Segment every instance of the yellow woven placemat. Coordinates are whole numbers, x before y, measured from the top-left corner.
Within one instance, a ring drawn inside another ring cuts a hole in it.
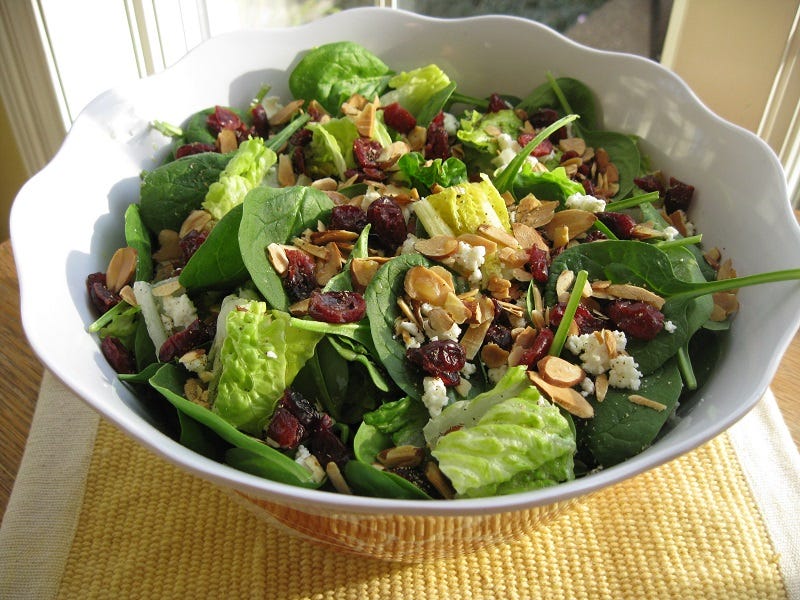
[[[678,460],[599,493],[568,510],[545,527],[523,535],[519,541],[460,557],[415,565],[395,564],[340,554],[282,533],[252,514],[220,489],[181,471],[132,442],[105,422],[100,422],[78,525],[58,592],[58,598],[274,598],[278,599],[513,598],[786,598],[777,557],[726,434]]]

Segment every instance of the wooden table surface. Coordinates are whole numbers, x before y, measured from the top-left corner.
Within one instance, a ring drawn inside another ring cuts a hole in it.
[[[0,408],[0,517],[4,513],[25,445],[35,406],[43,370],[42,366],[32,352],[21,330],[19,307],[19,289],[10,243],[6,241],[0,244],[0,307],[4,307],[0,316]],[[797,382],[800,377],[800,333],[798,333],[783,359],[777,374],[772,383],[772,387],[795,442],[800,446],[800,394],[797,390]]]

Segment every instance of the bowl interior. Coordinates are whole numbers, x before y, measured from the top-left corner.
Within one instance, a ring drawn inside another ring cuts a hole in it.
[[[357,8],[298,28],[244,32],[210,40],[164,73],[103,93],[80,114],[56,158],[22,188],[12,208],[11,233],[20,279],[23,325],[30,343],[47,368],[111,422],[164,457],[205,478],[272,501],[304,504],[343,511],[418,514],[464,514],[517,509],[560,501],[595,490],[672,459],[724,430],[749,410],[765,390],[799,322],[800,285],[774,284],[740,291],[741,306],[716,374],[681,411],[668,432],[651,448],[623,464],[564,485],[514,496],[452,502],[427,503],[359,498],[293,488],[242,473],[199,456],[172,441],[154,409],[136,398],[118,381],[85,328],[93,319],[86,297],[85,277],[103,269],[123,238],[122,215],[128,204],[138,201],[138,174],[159,164],[169,140],[148,126],[155,119],[179,124],[192,112],[215,104],[246,105],[262,84],[272,85],[270,93],[288,97],[287,72],[310,46],[347,39],[361,43],[398,71],[436,63],[468,94],[483,96],[495,91],[523,96],[545,79],[546,72],[581,79],[594,90],[602,107],[604,127],[640,136],[653,165],[698,188],[691,215],[707,246],[719,246],[741,275],[800,265],[800,233],[788,203],[783,173],[772,151],[755,136],[712,115],[677,77],[645,58],[597,51],[575,44],[543,26],[512,17],[482,17],[454,20],[435,20],[395,10]]]

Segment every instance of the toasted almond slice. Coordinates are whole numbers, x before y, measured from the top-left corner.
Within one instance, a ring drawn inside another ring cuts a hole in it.
[[[333,242],[329,242],[325,247],[326,253],[326,257],[322,260],[317,262],[317,267],[315,270],[315,277],[318,285],[323,286],[335,275],[341,271],[344,261],[337,245]]]
[[[520,318],[524,316],[524,309],[519,305],[504,301],[498,301],[497,303],[504,311],[517,318]]]
[[[438,265],[434,265],[430,267],[431,272],[432,271],[440,277],[447,283],[448,287],[451,292],[455,292],[455,285],[452,273],[447,269]]]
[[[132,289],[130,285],[125,285],[120,289],[119,294],[124,301],[131,306],[137,306],[138,302]]]
[[[574,151],[581,157],[586,152],[586,144],[584,138],[574,137],[561,139],[558,143],[559,147],[563,152]]]
[[[504,265],[513,269],[520,268],[527,264],[529,261],[529,256],[527,251],[521,248],[506,247],[501,247],[497,254],[498,258]]]
[[[365,289],[374,276],[380,266],[378,262],[371,259],[353,258],[350,263],[350,270],[351,278],[356,285],[362,289]]]
[[[478,324],[469,326],[460,341],[465,350],[465,355],[467,360],[472,360],[478,353],[482,345],[488,330],[492,323],[491,319]]]
[[[414,312],[408,304],[402,297],[398,297],[396,302],[399,309],[403,317],[409,321],[420,327],[420,321],[417,317]]]
[[[520,222],[536,229],[543,227],[552,220],[559,205],[559,201],[540,201],[531,195],[528,195],[523,198],[517,206],[515,218],[515,222]]]
[[[454,321],[456,323],[460,325],[467,321],[472,315],[472,313],[462,300],[452,292],[449,292],[446,299],[443,307]]]
[[[569,298],[571,289],[576,277],[574,272],[570,270],[564,270],[559,275],[556,281],[556,294],[559,302],[566,302]]]
[[[359,237],[358,233],[346,230],[330,229],[329,230],[313,232],[311,233],[310,238],[311,242],[318,245],[324,245],[330,242],[340,242],[342,243],[355,241]]]
[[[595,214],[588,211],[577,209],[565,209],[555,213],[552,218],[543,228],[544,233],[552,240],[555,240],[556,232],[560,227],[568,227],[569,231],[569,240],[589,230],[593,225],[597,219]]]
[[[719,266],[717,274],[717,279],[720,280],[734,278],[737,276],[737,271],[733,268],[731,259],[729,258],[723,261]]]
[[[666,410],[667,406],[662,403],[645,397],[637,394],[632,394],[628,396],[629,401],[635,404],[648,407],[660,412]]]
[[[372,138],[374,136],[376,111],[374,103],[367,103],[354,120],[356,127],[360,136],[368,138]]]
[[[270,243],[267,248],[267,252],[270,262],[277,273],[282,276],[286,273],[289,265],[289,261],[284,246],[276,243]]]
[[[641,301],[651,305],[660,310],[663,306],[665,301],[662,297],[644,288],[628,284],[611,284],[605,287],[605,292],[613,297],[631,300]]]
[[[525,223],[517,222],[512,223],[512,229],[514,236],[521,247],[527,250],[533,247],[539,248],[549,253],[549,247],[547,243],[538,231]]]
[[[727,315],[733,314],[739,310],[739,302],[736,294],[731,292],[717,292],[712,295],[715,306],[719,306],[725,313]]]
[[[512,367],[524,364],[522,360],[527,350],[532,347],[537,336],[538,331],[532,327],[528,326],[514,336],[514,342],[508,357],[508,365]]]
[[[456,494],[449,479],[444,475],[434,461],[428,461],[424,468],[424,473],[427,479],[442,496],[445,499],[453,499]]]
[[[550,384],[540,376],[540,374],[534,371],[528,371],[527,373],[530,380],[540,391],[546,395],[554,402],[575,416],[586,419],[594,416],[594,410],[590,403],[576,390],[571,387],[561,387]]]
[[[544,314],[541,310],[533,309],[530,316],[531,317],[531,321],[538,331],[546,326]]]
[[[134,276],[136,270],[138,253],[134,248],[127,246],[115,251],[108,265],[106,272],[106,284],[109,290],[113,292],[119,292],[126,285],[130,283]]]
[[[352,495],[352,491],[343,476],[338,466],[335,462],[331,461],[326,465],[325,471],[331,483],[338,492],[343,494]]]
[[[225,154],[234,151],[238,148],[238,143],[235,132],[229,129],[222,129],[217,136],[215,145],[220,153]]]
[[[154,297],[163,297],[170,296],[180,291],[182,287],[178,279],[174,278],[159,283],[152,286],[151,291]]]
[[[507,364],[508,358],[510,353],[495,343],[486,343],[481,350],[481,361],[489,368],[497,368]]]
[[[436,259],[440,259],[453,255],[458,249],[458,242],[455,238],[445,235],[438,235],[431,238],[424,238],[420,239],[414,243],[414,249],[425,256]]]
[[[413,266],[407,271],[404,281],[404,288],[408,296],[413,300],[430,303],[435,306],[442,306],[445,302],[450,289],[448,282],[431,269],[420,266]]]
[[[208,212],[204,210],[192,210],[182,224],[178,235],[181,238],[185,237],[190,231],[194,231],[203,232],[213,219],[212,215]]]
[[[603,340],[604,345],[608,354],[609,358],[615,358],[618,354],[617,347],[617,343],[615,335],[609,330],[604,329],[599,333],[601,333]]]
[[[297,178],[294,172],[291,157],[287,154],[281,153],[278,158],[277,176],[278,182],[282,187],[287,187],[294,186],[297,180]]]
[[[329,177],[325,177],[313,181],[310,187],[324,191],[336,191],[338,188],[338,184],[335,179]]]
[[[477,229],[478,234],[491,240],[500,245],[516,248],[519,247],[519,243],[515,237],[503,229],[494,225],[482,224]]]
[[[303,316],[307,315],[310,303],[310,298],[307,298],[296,302],[289,306],[289,312],[294,316]]]
[[[417,125],[407,134],[406,138],[412,151],[419,151],[423,149],[426,143],[427,131],[425,127]]]
[[[512,285],[510,281],[496,275],[492,275],[487,282],[487,289],[491,294],[492,297],[498,300],[506,300],[510,298],[510,292]]]
[[[603,402],[606,396],[609,387],[608,378],[606,374],[602,373],[595,378],[594,387],[595,385],[595,396],[598,402]]]
[[[460,242],[463,242],[472,246],[481,246],[485,248],[487,256],[497,251],[497,243],[481,235],[469,233],[459,235],[456,239]]]
[[[577,385],[582,382],[586,375],[582,368],[559,357],[547,355],[537,362],[538,371],[542,378],[549,383],[561,387],[572,387]]]
[[[181,258],[183,254],[179,243],[180,241],[178,232],[173,230],[163,229],[158,234],[159,250],[153,253],[153,259],[159,262],[164,262]]]
[[[300,237],[295,237],[292,241],[293,245],[297,248],[316,258],[325,260],[327,256],[327,251],[325,247],[314,244]]]
[[[287,123],[300,109],[304,103],[303,98],[289,102],[269,118],[270,125],[281,125]]]
[[[445,332],[452,328],[455,323],[454,319],[450,315],[445,309],[439,307],[435,307],[427,315],[431,329],[437,332]]]
[[[381,450],[375,457],[387,468],[402,467],[414,467],[420,465],[425,455],[423,448],[410,445],[402,445]]]

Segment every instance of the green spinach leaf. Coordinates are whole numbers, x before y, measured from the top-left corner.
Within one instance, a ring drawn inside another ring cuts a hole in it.
[[[136,250],[137,254],[137,264],[135,274],[135,281],[150,281],[152,278],[153,269],[150,234],[147,230],[141,218],[138,205],[132,203],[126,210],[124,217],[124,225],[126,244]]]
[[[580,115],[582,126],[588,129],[597,128],[598,118],[597,104],[592,90],[582,82],[574,78],[562,77],[555,80],[557,84],[567,99],[571,108],[570,112]],[[536,88],[518,104],[516,108],[524,110],[530,114],[542,108],[551,108],[559,106],[560,102],[551,83],[545,82]]]

